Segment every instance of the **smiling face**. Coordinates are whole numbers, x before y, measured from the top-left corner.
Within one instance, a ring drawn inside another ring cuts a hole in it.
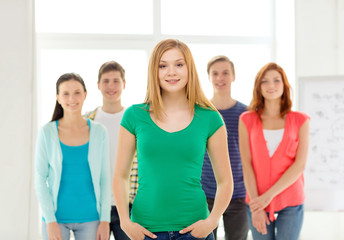
[[[172,93],[181,92],[185,93],[185,88],[188,82],[188,70],[186,64],[185,59],[181,51],[177,48],[173,48],[165,52],[162,56],[159,62],[159,69],[158,73],[160,86],[163,94],[165,92]]]
[[[67,81],[63,82],[59,85],[58,94],[56,95],[57,99],[57,100],[62,107],[65,113],[68,112],[81,112],[84,101],[86,97],[87,93],[84,89],[84,88],[81,83],[75,80],[72,79]]]
[[[231,87],[231,83],[235,80],[235,76],[232,67],[230,63],[226,61],[219,61],[217,62],[216,62],[210,67],[209,72],[209,79],[211,82],[213,86],[214,92],[219,92],[230,91]]]
[[[119,71],[108,71],[110,72],[103,73],[98,83],[98,88],[101,92],[103,96],[103,99],[108,102],[115,102],[120,101],[121,97],[122,91],[125,87],[125,83],[123,80]]]
[[[265,100],[273,100],[282,98],[284,87],[281,74],[278,71],[274,70],[270,70],[265,73],[265,74],[261,81],[261,93]]]

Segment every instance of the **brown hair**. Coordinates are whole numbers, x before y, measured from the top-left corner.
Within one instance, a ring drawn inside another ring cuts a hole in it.
[[[209,75],[211,66],[217,62],[226,62],[230,63],[230,64],[232,68],[233,75],[235,76],[235,70],[233,62],[226,56],[222,55],[217,55],[219,56],[216,56],[212,58],[208,61],[207,67],[207,71],[208,75]]]
[[[188,82],[186,86],[186,91],[185,93],[188,100],[190,109],[194,112],[194,105],[197,104],[203,107],[212,109],[216,111],[215,107],[212,104],[206,97],[201,87],[195,64],[191,52],[186,44],[178,40],[174,39],[167,39],[161,41],[156,45],[151,54],[149,62],[148,71],[148,78],[147,91],[145,99],[145,103],[150,105],[153,112],[156,118],[161,119],[161,117],[164,112],[164,108],[162,100],[161,91],[159,83],[159,62],[163,54],[167,51],[173,49],[179,49],[184,56],[188,72]]]
[[[278,64],[272,62],[263,66],[259,71],[256,76],[254,86],[253,93],[253,97],[251,102],[248,108],[248,110],[254,111],[258,113],[265,108],[264,107],[264,97],[262,96],[261,89],[261,83],[267,71],[274,70],[280,73],[282,78],[283,85],[284,85],[283,89],[283,93],[281,97],[280,115],[282,117],[286,114],[291,111],[292,103],[290,95],[291,89],[291,87],[289,83],[285,72]]]
[[[121,77],[124,83],[125,81],[125,71],[123,67],[120,64],[115,61],[110,61],[103,63],[99,70],[98,75],[98,82],[99,84],[102,74],[112,71],[116,71],[120,72]]]

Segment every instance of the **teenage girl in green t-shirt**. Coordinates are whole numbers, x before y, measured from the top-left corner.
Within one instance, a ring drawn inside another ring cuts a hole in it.
[[[132,240],[155,239],[176,239],[180,240],[195,239],[213,240],[212,230],[217,226],[220,217],[230,202],[233,189],[233,183],[227,145],[227,132],[219,114],[205,96],[201,88],[193,58],[189,49],[184,42],[167,38],[156,45],[150,57],[148,73],[148,84],[145,102],[128,108],[123,117],[119,134],[119,143],[114,178],[114,194],[118,209],[122,228]],[[207,209],[206,197],[201,187],[200,181],[204,155],[207,150],[210,157],[217,183],[217,190],[213,209],[209,215]],[[128,213],[128,182],[131,164],[136,149],[138,160],[139,189],[133,204],[131,220]]]

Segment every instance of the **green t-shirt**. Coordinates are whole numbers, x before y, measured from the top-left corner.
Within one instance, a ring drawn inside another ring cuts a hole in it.
[[[121,125],[136,137],[138,164],[138,171],[139,187],[133,205],[131,215],[132,221],[138,223],[152,232],[171,231],[178,231],[190,225],[199,220],[207,218],[209,212],[207,206],[206,197],[200,183],[203,161],[206,149],[207,141],[223,124],[223,120],[218,112],[195,105],[195,112],[192,122],[184,129],[176,132],[170,133],[163,130],[155,124],[151,118],[148,110],[149,106],[145,104],[138,104],[132,106],[126,110],[122,119]]]

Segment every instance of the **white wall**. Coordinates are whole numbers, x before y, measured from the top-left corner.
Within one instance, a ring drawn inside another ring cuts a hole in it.
[[[296,52],[296,79],[301,77],[335,75],[344,75],[344,0],[295,0]],[[305,212],[305,218],[300,240],[308,240],[327,239],[344,240],[344,212]]]
[[[342,75],[344,74],[344,0],[296,0],[295,2],[296,12],[296,72],[297,77],[311,76]]]
[[[32,163],[32,139],[33,107],[32,101],[33,97],[33,27],[32,0],[0,0],[0,27],[1,31],[0,40],[0,86],[1,90],[0,97],[1,110],[2,114],[0,126],[0,131],[1,135],[0,142],[1,153],[0,184],[0,211],[1,215],[0,222],[0,239],[38,239],[36,235],[31,235],[31,229],[37,229],[37,224],[30,227],[31,218],[38,215],[30,212],[32,200],[31,179],[32,173],[31,169]]]
[[[337,8],[337,12],[338,20],[339,23],[337,27],[338,31],[338,56],[338,69],[339,69],[338,73],[339,75],[343,75],[344,73],[344,0],[338,0]]]

